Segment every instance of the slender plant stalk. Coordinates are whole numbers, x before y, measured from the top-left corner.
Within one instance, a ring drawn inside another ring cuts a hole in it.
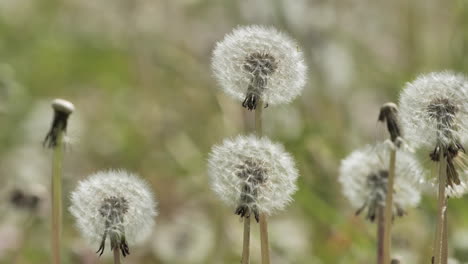
[[[121,264],[120,254],[119,247],[115,247],[113,250],[114,262],[114,264]]]
[[[447,210],[448,200],[446,197],[445,201],[444,212],[443,235],[442,238],[442,259],[441,263],[444,264],[448,264],[448,227]]]
[[[243,242],[242,260],[241,263],[244,264],[249,264],[250,250],[250,216],[244,218],[244,223]]]
[[[260,217],[259,221],[260,229],[261,252],[262,264],[270,264],[270,254],[269,250],[268,231],[267,217],[264,213],[260,213]],[[255,112],[255,129],[257,136],[262,136],[263,131],[262,120],[263,102],[264,101],[260,100],[257,105]]]
[[[395,177],[396,153],[397,149],[392,149],[390,153],[389,171],[388,176],[387,189],[385,205],[384,224],[385,222],[384,237],[383,251],[384,257],[384,263],[386,264],[390,263],[391,247],[391,231],[392,227],[393,207],[393,193]]]
[[[262,119],[263,105],[263,101],[261,100],[260,99],[255,110],[255,131],[258,137],[262,136],[263,132]]]
[[[446,176],[447,162],[443,155],[443,151],[441,151],[439,162],[439,166],[438,189],[438,214],[437,219],[436,234],[434,246],[434,264],[442,264],[442,256],[443,240],[444,235],[443,234],[445,217],[446,203],[446,196],[445,191],[447,178]]]
[[[59,131],[57,137],[57,144],[54,149],[52,165],[52,232],[52,256],[54,264],[61,264],[61,247],[62,219],[62,188],[61,184],[62,180],[62,173],[63,151],[63,138],[64,134],[63,131]]]
[[[269,239],[268,241],[268,231],[267,218],[265,214],[261,212],[259,223],[260,227],[261,245],[261,254],[262,264],[270,264]]]
[[[378,206],[377,215],[377,264],[382,264],[386,263],[384,260],[385,255],[384,257],[385,233],[385,209],[382,205]]]

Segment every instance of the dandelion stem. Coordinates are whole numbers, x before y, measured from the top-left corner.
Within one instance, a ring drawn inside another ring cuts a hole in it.
[[[442,254],[444,231],[444,226],[446,206],[446,196],[445,191],[447,178],[446,177],[447,162],[444,156],[443,151],[441,151],[439,161],[438,196],[438,213],[437,220],[436,233],[434,247],[434,264],[442,264]]]
[[[242,260],[241,263],[244,264],[249,264],[250,250],[250,216],[243,218],[244,223],[243,242]]]
[[[377,214],[377,264],[384,264],[384,248],[385,242],[384,244],[385,232],[385,217],[384,212],[385,214],[385,208],[379,204]]]
[[[119,247],[115,247],[113,250],[114,262],[114,264],[121,264],[120,255]]]
[[[62,175],[63,147],[63,141],[64,131],[60,130],[57,135],[57,143],[54,149],[52,165],[52,204],[52,248],[53,264],[59,264],[61,259],[60,258],[61,233],[62,231],[62,185],[61,187]]]
[[[384,237],[383,251],[384,257],[384,263],[386,264],[390,263],[391,247],[391,234],[393,211],[393,194],[395,175],[396,153],[396,149],[392,149],[390,153],[389,171],[388,176],[387,188],[385,205],[384,224],[385,222]]]
[[[261,212],[259,223],[260,227],[261,245],[261,254],[262,264],[270,264],[269,242],[268,239],[268,231],[267,218],[265,214]]]
[[[263,101],[261,100],[259,100],[257,106],[255,110],[255,131],[257,135],[257,136],[261,137],[263,133],[262,119],[263,105]]]
[[[448,227],[447,210],[448,200],[446,197],[445,201],[444,220],[443,227],[442,246],[442,257],[441,264],[447,264],[448,262]]]
[[[261,254],[262,264],[269,264],[270,262],[269,245],[268,236],[267,219],[265,214],[264,213],[260,213],[259,221],[260,229],[261,250]],[[256,135],[260,137],[263,133],[262,120],[263,101],[261,100],[260,99],[255,110],[255,129]]]

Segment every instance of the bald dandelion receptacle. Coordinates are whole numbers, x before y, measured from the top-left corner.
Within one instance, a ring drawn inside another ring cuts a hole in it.
[[[86,179],[80,182],[78,186],[71,196],[71,202],[70,211],[76,219],[76,223],[84,237],[94,244],[99,244],[98,253],[102,256],[108,239],[112,250],[119,249],[124,257],[130,253],[129,246],[144,241],[151,233],[152,228],[154,224],[154,218],[157,214],[156,209],[156,203],[151,192],[146,183],[134,175],[125,171],[115,171],[111,170],[93,174]]]
[[[239,136],[233,139],[226,139],[221,145],[217,145],[213,147],[209,157],[208,166],[208,171],[210,178],[212,188],[217,195],[224,201],[235,208],[235,214],[245,217],[253,215],[258,222],[260,213],[271,214],[278,210],[282,209],[292,201],[291,195],[297,190],[296,183],[298,175],[293,159],[284,149],[280,144],[274,143],[265,137],[261,138],[252,135],[250,136]]]
[[[235,29],[217,44],[213,52],[212,67],[214,74],[224,92],[242,102],[242,106],[250,110],[256,109],[258,103],[261,99],[266,105],[270,104],[274,105],[289,102],[301,93],[306,81],[306,67],[303,54],[293,39],[272,27],[253,25],[251,26],[240,26]]]

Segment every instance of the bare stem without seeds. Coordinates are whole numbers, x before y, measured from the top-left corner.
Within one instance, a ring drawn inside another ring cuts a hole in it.
[[[62,188],[61,184],[62,178],[63,147],[63,131],[59,131],[57,137],[57,144],[54,148],[52,167],[52,207],[52,256],[53,262],[51,263],[57,264],[61,264],[61,252],[60,252],[62,225]]]
[[[260,227],[261,249],[261,254],[262,264],[270,264],[270,257],[269,246],[268,231],[267,218],[265,214],[261,212],[260,216],[260,220],[259,223]]]
[[[114,264],[121,264],[120,258],[120,254],[119,247],[115,247],[113,250],[114,262]]]
[[[442,239],[442,258],[441,263],[444,264],[448,264],[448,220],[447,218],[448,200],[447,197],[445,200],[445,204],[444,209],[445,207],[444,214],[443,232]]]
[[[267,219],[265,213],[260,213],[260,217],[259,221],[260,229],[261,251],[262,264],[270,264],[270,258],[269,245],[268,236]],[[264,102],[260,99],[255,110],[255,129],[257,136],[261,137],[263,132],[262,119],[262,114]]]
[[[384,263],[390,263],[391,247],[391,231],[392,227],[393,207],[393,193],[395,176],[396,154],[396,149],[392,149],[390,153],[389,172],[388,177],[386,197],[385,206],[385,211],[384,220],[385,224],[384,237],[384,243],[383,248],[384,252]]]
[[[383,206],[379,205],[378,207],[377,216],[377,264],[384,264],[384,245],[385,219],[384,214],[385,210]]]
[[[441,151],[439,162],[439,166],[438,189],[438,211],[437,220],[436,233],[434,247],[434,264],[442,264],[442,255],[443,241],[444,219],[446,207],[445,208],[446,202],[446,195],[445,193],[447,177],[446,176],[447,162],[443,155],[443,151]]]
[[[244,217],[243,219],[244,223],[243,242],[242,260],[241,263],[244,264],[249,264],[250,252],[250,216],[248,217]]]

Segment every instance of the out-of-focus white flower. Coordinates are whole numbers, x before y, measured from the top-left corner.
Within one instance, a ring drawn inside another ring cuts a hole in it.
[[[368,145],[362,149],[357,150],[353,152],[341,162],[339,181],[342,185],[344,194],[355,208],[358,209],[357,214],[367,208],[367,219],[373,221],[376,216],[376,209],[380,206],[384,206],[386,194],[390,151],[391,144],[384,143],[380,143],[375,145]],[[394,206],[393,210],[395,215],[402,216],[407,208],[416,206],[420,200],[420,186],[423,180],[423,171],[415,158],[407,152],[399,151],[397,154],[394,189]]]
[[[212,67],[215,76],[224,92],[233,97],[243,102],[243,106],[251,110],[256,108],[257,102],[261,99],[268,104],[274,105],[289,102],[301,93],[306,81],[306,67],[302,53],[294,40],[272,27],[254,25],[235,28],[233,32],[225,36],[224,41],[218,42],[213,52]]]
[[[466,185],[468,178],[466,171],[460,174],[457,164],[464,161],[460,157],[465,150],[465,146],[468,140],[468,80],[462,75],[449,72],[439,72],[419,76],[415,81],[407,84],[400,97],[400,111],[402,127],[406,140],[416,148],[427,149],[430,151],[430,158],[434,161],[439,161],[442,153],[443,158],[447,160],[447,192],[453,196],[460,196],[467,190]]]
[[[163,220],[159,222],[156,231],[157,235],[154,236],[153,244],[153,248],[158,257],[166,263],[205,263],[214,246],[214,238],[213,227],[206,215],[190,209],[184,208],[186,210],[181,210],[173,220]]]
[[[106,242],[106,237],[109,236],[111,249],[120,248],[124,256],[129,253],[128,244],[136,244],[141,242],[148,238],[154,225],[154,218],[157,214],[156,209],[156,203],[151,191],[145,182],[134,175],[122,170],[109,170],[111,171],[97,172],[79,183],[76,189],[71,195],[71,205],[69,209],[72,214],[76,219],[76,222],[83,236],[92,243],[101,243],[98,252],[103,253]]]
[[[282,209],[292,201],[291,195],[297,190],[296,181],[298,174],[293,158],[284,149],[282,145],[271,142],[267,137],[259,138],[252,135],[250,136],[239,136],[233,139],[228,139],[224,140],[223,144],[214,146],[211,151],[208,163],[208,171],[211,181],[212,188],[224,202],[232,206],[236,207],[236,214],[246,218],[253,212],[258,222],[259,212],[269,215]]]

